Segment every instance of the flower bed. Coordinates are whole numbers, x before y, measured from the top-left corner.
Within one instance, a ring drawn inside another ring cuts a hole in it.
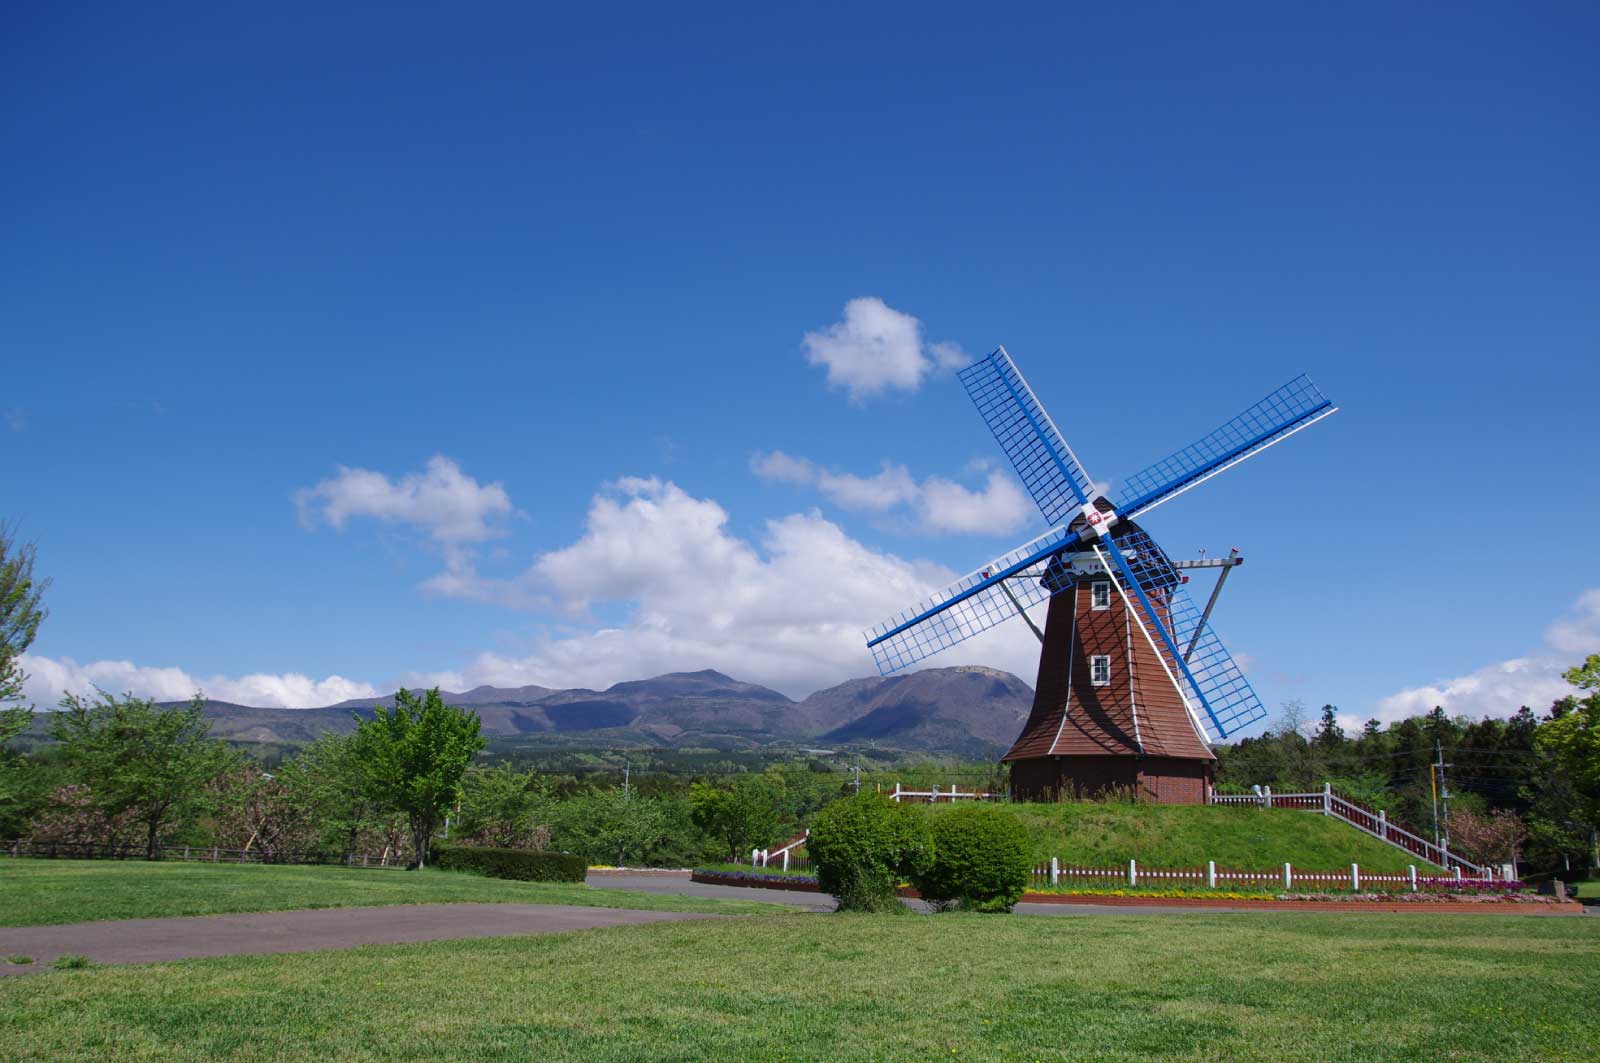
[[[1581,905],[1527,892],[1450,891],[1432,890],[1414,893],[1344,892],[1308,892],[1216,890],[1199,887],[1107,888],[1058,887],[1049,891],[1026,891],[1022,903],[1084,904],[1129,907],[1149,906],[1277,910],[1364,911],[1391,912],[1417,911],[1485,913],[1512,909],[1525,914],[1582,914]],[[693,872],[692,881],[708,884],[819,892],[815,876],[772,874],[701,869]],[[920,895],[911,887],[901,887],[900,896],[915,900]]]

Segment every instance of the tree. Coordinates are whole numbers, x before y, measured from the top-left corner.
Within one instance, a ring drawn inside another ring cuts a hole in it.
[[[277,775],[298,805],[304,807],[315,830],[317,847],[352,853],[366,853],[375,848],[398,851],[408,848],[405,819],[379,806],[369,792],[364,774],[353,753],[352,736],[324,734],[278,768]]]
[[[128,694],[120,698],[100,692],[91,700],[68,694],[63,699],[52,728],[66,760],[90,788],[96,803],[110,817],[129,811],[144,829],[147,858],[158,860],[161,830],[170,827],[199,806],[206,785],[238,765],[240,758],[222,742],[209,738],[209,723],[203,715],[204,697],[198,693],[187,706],[166,708]]]
[[[357,728],[352,737],[352,753],[362,772],[366,788],[379,805],[406,816],[411,834],[415,868],[426,866],[430,841],[458,796],[465,771],[475,755],[485,746],[478,714],[445,704],[437,687],[419,697],[403,689],[397,692],[393,708],[379,707],[370,720],[357,719]]]
[[[696,781],[690,787],[690,799],[694,824],[725,847],[729,860],[734,861],[753,848],[767,846],[775,839],[780,824],[776,796],[761,779],[740,778],[731,786],[723,788]]]
[[[33,715],[32,706],[20,705],[27,676],[21,669],[19,657],[30,647],[46,614],[40,599],[49,582],[34,577],[35,548],[30,544],[16,545],[11,527],[0,524],[0,747],[29,728]],[[26,759],[15,752],[0,748],[0,824],[13,828],[28,817],[41,796],[39,782]]]
[[[1451,809],[1445,825],[1452,847],[1473,861],[1483,863],[1516,861],[1523,843],[1528,837],[1528,829],[1514,811],[1501,810],[1486,814],[1463,808]]]
[[[267,853],[304,851],[315,846],[315,831],[309,808],[284,777],[266,773],[253,764],[243,764],[212,781],[214,844],[222,847]]]
[[[1550,757],[1555,769],[1571,788],[1579,814],[1591,830],[1600,825],[1600,654],[1590,654],[1583,663],[1566,671],[1563,677],[1574,686],[1585,692],[1583,696],[1566,699],[1566,711],[1539,725],[1534,735],[1535,748]]]
[[[34,576],[36,549],[32,544],[16,544],[12,527],[0,524],[0,707],[20,701],[26,676],[21,669],[19,658],[30,646],[47,614],[41,603],[42,595],[49,583]],[[5,731],[14,727],[20,732],[32,710],[12,706],[0,713],[0,741],[9,736]]]
[[[666,841],[671,828],[671,819],[667,805],[660,799],[617,788],[592,793],[563,802],[558,823],[558,837],[564,850],[575,851],[593,862],[608,862],[620,867],[643,861]]]
[[[544,786],[533,770],[519,772],[506,763],[492,768],[472,768],[464,775],[459,820],[451,839],[490,847],[542,850],[549,844],[551,832],[542,815],[547,797]]]

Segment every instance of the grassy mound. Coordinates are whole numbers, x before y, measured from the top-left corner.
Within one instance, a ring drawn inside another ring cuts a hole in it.
[[[1203,867],[1208,860],[1231,869],[1273,869],[1286,862],[1305,870],[1341,870],[1353,862],[1373,873],[1402,872],[1414,862],[1420,872],[1434,869],[1431,865],[1332,818],[1304,810],[1077,802],[1057,804],[1019,804],[1008,806],[1023,822],[1035,860],[1043,862],[1055,856],[1065,863],[1094,866],[1125,865],[1130,858],[1153,868]],[[939,806],[931,812],[940,815],[950,806]]]
[[[204,915],[336,907],[457,902],[585,905],[598,907],[730,913],[773,912],[775,906],[749,901],[722,901],[598,888],[581,884],[516,882],[434,869],[415,871],[315,867],[18,859],[0,859],[0,926],[31,926],[111,919]]]

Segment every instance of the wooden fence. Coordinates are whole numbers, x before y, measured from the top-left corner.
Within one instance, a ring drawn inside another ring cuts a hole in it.
[[[379,855],[306,851],[243,850],[193,846],[162,845],[158,850],[156,860],[208,863],[307,865],[385,868],[404,868],[406,863],[388,852]],[[19,839],[0,843],[0,855],[14,857],[82,859],[143,860],[148,857],[145,845],[117,845],[94,843],[39,842]]]

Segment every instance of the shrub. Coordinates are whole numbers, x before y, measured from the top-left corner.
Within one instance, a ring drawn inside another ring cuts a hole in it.
[[[876,794],[863,794],[834,801],[814,816],[807,845],[821,889],[835,897],[839,911],[903,911],[895,892],[901,879],[918,873],[932,856],[932,844],[923,818],[913,809]]]
[[[1010,912],[1030,881],[1032,867],[1026,834],[1018,818],[1003,808],[973,804],[950,809],[933,817],[931,831],[934,847],[933,858],[913,880],[923,898],[940,911],[957,903],[962,909],[983,912]]]
[[[442,869],[465,871],[503,879],[539,882],[583,882],[587,871],[587,862],[582,857],[570,854],[512,849],[449,846],[436,848],[435,866]]]
[[[79,970],[88,969],[95,966],[89,958],[80,954],[62,954],[53,961],[52,967],[56,970]]]

